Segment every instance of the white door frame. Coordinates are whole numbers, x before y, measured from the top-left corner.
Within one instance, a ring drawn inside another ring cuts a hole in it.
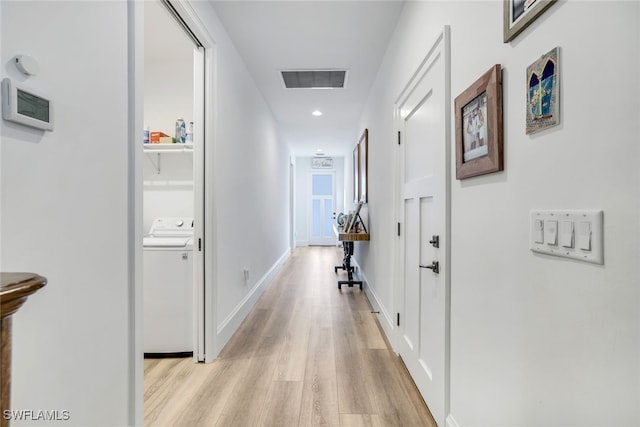
[[[445,417],[448,418],[450,413],[450,363],[451,357],[450,350],[451,346],[450,327],[451,293],[451,250],[450,246],[451,236],[451,107],[450,32],[450,27],[446,24],[438,34],[434,42],[419,66],[404,87],[395,102],[394,109],[395,128],[399,132],[403,130],[403,120],[399,108],[421,81],[438,55],[444,55],[445,81],[444,95],[445,145],[444,185],[445,191],[443,198],[445,209],[445,231],[440,237],[442,243],[441,248],[447,261],[441,266],[446,290],[445,347],[445,388],[444,405]],[[397,255],[394,264],[394,270],[393,274],[396,278],[393,295],[395,312],[399,312],[402,296],[404,280],[403,274],[404,250],[401,246],[400,234],[403,233],[404,211],[402,190],[404,167],[400,148],[396,152],[396,177],[394,186],[395,216],[400,228],[400,232],[394,241],[394,248]],[[402,332],[399,327],[395,325],[392,340],[392,345],[397,353]],[[436,420],[440,425],[444,420]]]
[[[205,228],[204,223],[205,217],[205,159],[206,151],[204,129],[199,129],[205,121],[205,110],[206,74],[205,70],[206,48],[199,47],[194,50],[194,88],[193,101],[194,123],[200,125],[195,127],[193,135],[194,148],[193,153],[194,211],[194,245],[193,250],[194,258],[194,290],[193,294],[194,332],[193,340],[194,344],[193,362],[205,361],[207,350],[205,342],[206,336],[205,287],[204,283],[205,277],[205,252],[203,246],[203,241]]]
[[[142,329],[143,307],[142,299],[143,289],[143,219],[143,153],[140,141],[140,133],[144,126],[144,2],[128,1],[127,5],[128,49],[128,84],[129,88],[128,99],[128,171],[129,205],[128,220],[129,239],[128,243],[129,255],[129,286],[128,291],[129,311],[129,327],[128,378],[128,422],[129,426],[144,426],[144,413],[143,409],[144,397],[143,376],[144,372],[143,353],[143,333]]]
[[[289,237],[290,251],[294,250],[296,246],[295,225],[296,218],[295,217],[295,201],[296,203],[295,190],[296,173],[295,158],[291,154],[289,164]]]
[[[129,112],[129,171],[130,207],[128,212],[130,265],[129,306],[129,322],[131,334],[129,340],[129,426],[144,426],[144,389],[143,385],[144,377],[142,330],[142,269],[142,221],[143,153],[140,138],[144,124],[144,2],[127,1],[129,62],[128,72],[129,90],[128,104]],[[203,199],[195,203],[205,221],[200,221],[201,226],[194,230],[194,254],[198,249],[198,238],[202,239],[203,255],[206,248],[207,257],[201,255],[200,261],[204,270],[204,306],[202,311],[206,333],[203,337],[206,363],[212,362],[219,351],[216,340],[216,305],[215,256],[217,249],[214,238],[217,213],[213,200],[213,168],[204,166],[213,164],[215,143],[214,125],[216,108],[215,95],[216,70],[214,66],[216,59],[216,44],[190,3],[181,1],[169,1],[189,29],[193,32],[204,47],[204,108],[200,142],[204,156],[201,160],[204,176],[200,183]],[[194,211],[194,217],[200,215]]]

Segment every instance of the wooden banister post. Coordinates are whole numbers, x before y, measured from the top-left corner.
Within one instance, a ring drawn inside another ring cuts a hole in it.
[[[0,401],[1,405],[0,422],[0,427],[5,427],[9,426],[9,417],[5,417],[5,411],[10,410],[11,366],[11,351],[12,329],[11,331],[12,316],[22,305],[27,299],[32,294],[47,284],[47,278],[31,273],[0,273],[0,293],[1,337],[0,376],[1,380],[0,389]]]

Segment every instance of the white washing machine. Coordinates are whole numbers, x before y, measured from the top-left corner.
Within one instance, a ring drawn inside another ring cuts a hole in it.
[[[148,234],[143,239],[144,250],[143,255],[143,304],[144,308],[143,349],[146,357],[179,356],[191,356],[194,350],[193,277],[193,218],[156,218]]]

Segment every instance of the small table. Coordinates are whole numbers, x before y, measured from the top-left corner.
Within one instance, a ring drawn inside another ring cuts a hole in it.
[[[342,265],[333,267],[336,274],[339,268],[348,272],[348,280],[342,280],[338,281],[338,289],[340,289],[343,284],[353,288],[354,285],[358,285],[362,291],[363,285],[361,280],[354,280],[353,274],[354,268],[351,264],[350,260],[354,250],[354,241],[369,241],[370,237],[368,233],[364,232],[352,233],[344,233],[342,227],[336,227],[334,224],[333,228],[334,232],[338,238],[343,244],[344,256]]]

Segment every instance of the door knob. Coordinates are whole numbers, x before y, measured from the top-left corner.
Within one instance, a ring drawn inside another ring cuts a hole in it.
[[[424,265],[420,264],[419,267],[422,268],[431,269],[435,274],[439,274],[439,262],[437,261],[433,261],[431,265]]]

